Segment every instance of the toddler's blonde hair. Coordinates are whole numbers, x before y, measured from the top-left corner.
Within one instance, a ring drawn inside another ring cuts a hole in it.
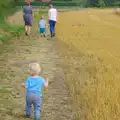
[[[41,68],[39,64],[37,63],[30,63],[29,66],[29,70],[30,74],[39,74],[41,72]]]
[[[41,15],[41,19],[44,19],[44,15]]]

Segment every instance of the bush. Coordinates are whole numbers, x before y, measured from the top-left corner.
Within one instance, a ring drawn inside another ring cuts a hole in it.
[[[51,3],[55,6],[76,6],[76,2],[74,1],[65,2],[64,0],[64,2],[54,1]],[[38,2],[32,2],[32,4],[31,2],[32,6],[48,6],[48,3]],[[22,6],[26,5],[26,2],[18,2],[17,6]]]

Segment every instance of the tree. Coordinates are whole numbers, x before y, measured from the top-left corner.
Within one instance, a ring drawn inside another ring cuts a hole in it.
[[[119,0],[104,0],[104,3],[108,6],[112,6],[113,4],[114,3]]]
[[[93,7],[98,7],[99,5],[99,0],[88,0],[88,6]]]
[[[99,7],[103,7],[101,8],[105,7],[105,3],[104,0],[99,0]]]
[[[76,0],[76,4],[78,8],[85,7],[86,7],[87,1],[88,0]]]
[[[4,17],[5,15],[10,13],[12,9],[14,9],[16,5],[16,3],[20,0],[0,0],[0,16],[1,18],[3,14]]]

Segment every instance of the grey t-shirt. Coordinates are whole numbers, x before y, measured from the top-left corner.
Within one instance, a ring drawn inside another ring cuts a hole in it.
[[[33,10],[32,12],[32,7],[27,6],[26,5],[23,9],[24,14],[31,14],[32,16]]]
[[[32,7],[26,6],[23,8],[24,18],[24,20],[27,21],[31,21],[32,19],[32,13],[33,15]]]

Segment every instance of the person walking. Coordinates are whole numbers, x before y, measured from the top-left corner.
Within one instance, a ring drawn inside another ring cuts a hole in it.
[[[43,15],[42,15],[40,20],[39,23],[39,29],[41,37],[44,37],[42,36],[46,37],[46,29],[47,25],[46,24],[46,20],[45,20]]]
[[[25,83],[22,84],[22,85],[26,90],[26,118],[31,118],[32,110],[32,104],[34,107],[34,120],[40,120],[40,115],[42,107],[42,98],[43,94],[42,91],[44,87],[47,88],[48,86],[48,79],[45,79],[40,75],[41,71],[41,66],[37,63],[30,63],[29,65],[29,69],[30,75],[27,79]]]
[[[55,35],[55,29],[56,23],[58,19],[58,15],[57,11],[53,6],[51,3],[49,6],[48,17],[50,29],[50,33],[51,37],[54,37]]]
[[[28,5],[23,8],[23,14],[25,15],[23,15],[25,26],[25,34],[28,35],[30,34],[32,23],[33,25],[33,12],[30,2],[29,2],[26,4]]]

